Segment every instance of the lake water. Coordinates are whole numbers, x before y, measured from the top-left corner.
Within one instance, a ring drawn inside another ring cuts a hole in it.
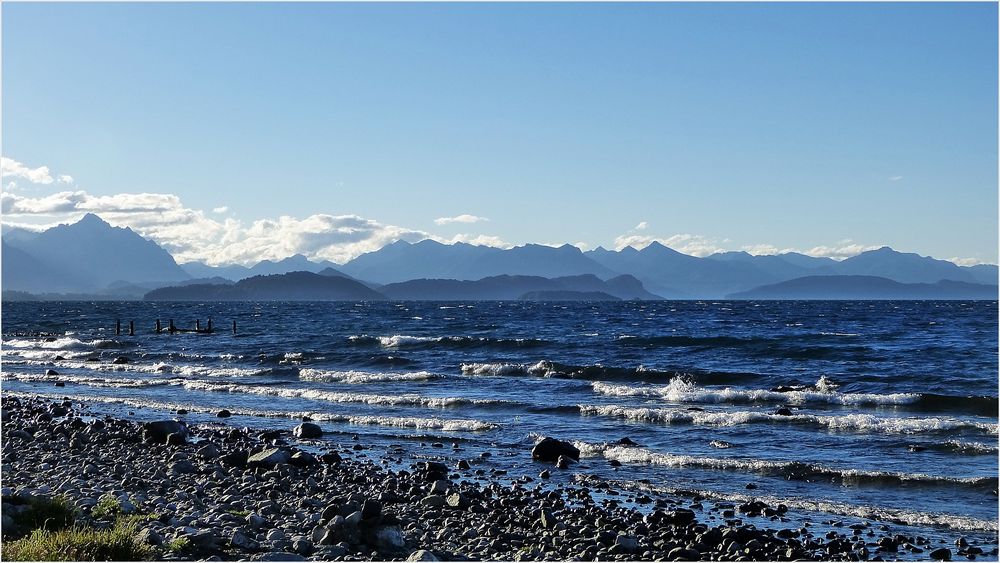
[[[3,391],[83,398],[92,408],[147,418],[162,417],[183,406],[191,422],[215,422],[218,409],[233,410],[232,426],[290,427],[306,412],[338,441],[358,439],[379,447],[402,443],[413,457],[449,457],[452,442],[465,452],[494,451],[490,463],[516,474],[537,476],[543,464],[530,462],[530,446],[542,435],[577,442],[585,468],[554,473],[553,480],[568,479],[574,471],[663,491],[696,491],[711,498],[759,498],[787,504],[799,518],[866,519],[905,525],[930,534],[944,529],[996,539],[997,513],[998,310],[997,302],[660,302],[596,303],[475,302],[273,303],[3,303]],[[185,328],[213,317],[217,334],[153,334],[156,318]],[[136,320],[137,336],[114,336],[114,319]],[[638,448],[615,445],[624,436],[639,444]],[[127,364],[110,363],[119,356],[130,358]]]

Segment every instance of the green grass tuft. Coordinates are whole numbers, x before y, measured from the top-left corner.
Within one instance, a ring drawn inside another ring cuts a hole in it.
[[[127,561],[151,560],[156,554],[152,547],[139,543],[136,539],[140,518],[121,518],[109,529],[98,529],[76,526],[55,531],[40,529],[34,530],[30,536],[3,545],[3,559],[13,561]]]
[[[118,516],[122,511],[121,503],[117,498],[109,494],[101,497],[96,505],[91,509],[91,516],[97,519],[112,519]]]
[[[3,497],[3,502],[18,506],[23,506],[27,504],[28,508],[16,511],[12,510],[10,514],[17,529],[24,531],[39,529],[54,531],[64,529],[74,524],[77,514],[77,509],[68,497],[60,495],[52,497],[37,497],[29,499],[26,503],[22,500],[14,497]]]
[[[167,551],[174,553],[180,553],[186,550],[190,547],[191,543],[189,538],[183,537],[171,541],[166,544]]]

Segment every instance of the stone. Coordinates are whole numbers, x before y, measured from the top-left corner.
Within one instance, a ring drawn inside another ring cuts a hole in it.
[[[288,463],[291,458],[291,452],[286,448],[281,448],[276,447],[269,448],[248,457],[247,461],[247,465],[251,467],[259,467],[272,468],[279,464]]]
[[[456,492],[447,496],[446,501],[447,505],[453,508],[464,509],[468,507],[470,503],[462,494]]]
[[[143,426],[143,438],[149,440],[159,443],[166,443],[168,436],[172,434],[180,434],[185,436],[189,433],[186,425],[181,422],[172,420],[165,420],[146,423]]]
[[[314,549],[313,543],[305,539],[300,538],[296,539],[292,542],[292,550],[296,553],[305,556],[309,555]]]
[[[448,481],[444,480],[436,480],[433,484],[429,492],[433,495],[444,495],[448,489],[450,485]]]
[[[439,495],[429,495],[421,499],[420,503],[425,506],[432,507],[443,507],[446,503],[445,499]]]
[[[52,369],[48,369],[45,373],[46,376],[58,376],[59,374],[56,370]]]
[[[130,363],[130,361],[128,357],[122,356],[120,356],[115,358],[112,362],[114,364],[126,364]]]
[[[315,457],[307,452],[297,451],[291,457],[288,463],[297,467],[306,467],[318,464],[318,462]]]
[[[185,435],[180,433],[173,433],[168,435],[166,441],[168,445],[176,446],[185,445],[186,441]]]
[[[540,522],[543,528],[548,529],[553,529],[558,522],[558,519],[554,517],[550,511],[542,509],[540,516]]]
[[[946,548],[940,548],[930,552],[930,556],[933,560],[942,561],[951,561],[952,557],[951,549]]]
[[[241,468],[246,466],[248,461],[248,452],[241,450],[236,450],[220,457],[219,461],[223,466],[230,467],[237,467]]]
[[[13,431],[8,434],[8,437],[15,438],[26,441],[33,441],[33,436],[29,433],[23,429],[19,429]]]
[[[362,505],[361,510],[361,515],[363,520],[370,520],[381,517],[383,508],[381,503],[372,499],[366,499]]]
[[[395,552],[405,548],[405,542],[403,538],[401,530],[398,526],[382,526],[375,532],[375,547],[381,552]]]
[[[218,447],[211,443],[208,443],[197,450],[196,455],[204,459],[208,459],[209,460],[217,458],[221,453]]]
[[[256,530],[263,528],[267,525],[267,521],[263,518],[257,514],[252,513],[247,516],[247,523],[250,528]]]
[[[170,471],[175,474],[186,474],[195,473],[197,470],[196,466],[189,460],[179,460],[170,465]]]
[[[293,428],[293,436],[298,439],[305,439],[320,438],[323,434],[321,427],[313,423],[308,422],[304,422]]]
[[[268,541],[276,542],[277,541],[282,541],[286,539],[286,535],[282,530],[278,529],[272,529],[265,536]]]
[[[580,457],[580,450],[570,443],[549,437],[545,437],[532,448],[532,459],[539,461],[556,462],[560,456],[565,456],[571,459],[578,461]]]
[[[777,409],[776,409],[773,414],[781,416],[792,416],[793,412],[787,407],[781,407]]]
[[[637,552],[639,548],[638,540],[635,537],[623,535],[616,536],[615,547],[618,551],[625,553],[632,554]]]
[[[435,554],[430,551],[426,550],[419,550],[412,553],[408,556],[407,561],[441,561]]]
[[[557,468],[564,470],[569,468],[573,461],[565,455],[560,455],[557,460],[556,463]]]
[[[230,411],[226,409],[221,410],[215,415],[219,418],[227,418],[231,416],[232,415]]]
[[[305,557],[296,553],[285,552],[281,551],[273,551],[254,555],[251,559],[255,561],[306,561]]]
[[[136,540],[141,544],[156,546],[162,545],[164,539],[154,529],[147,527],[137,533]]]
[[[668,559],[676,561],[697,561],[701,559],[701,553],[696,550],[683,547],[677,547],[668,552],[667,557]]]
[[[259,547],[259,543],[252,539],[242,532],[237,530],[233,532],[229,543],[233,547],[247,551],[256,551]]]

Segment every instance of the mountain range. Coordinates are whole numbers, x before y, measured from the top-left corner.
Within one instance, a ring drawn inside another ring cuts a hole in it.
[[[338,277],[390,299],[516,299],[526,295],[577,298],[581,292],[604,293],[617,299],[697,299],[752,295],[751,291],[768,286],[769,295],[797,295],[803,284],[814,286],[819,294],[861,283],[848,277],[874,277],[902,284],[927,284],[935,287],[915,291],[943,295],[955,292],[955,286],[944,288],[937,284],[943,280],[987,287],[995,299],[998,273],[996,265],[967,266],[883,247],[841,261],[795,253],[757,256],[742,252],[724,252],[705,257],[690,256],[655,242],[640,250],[630,246],[618,251],[599,248],[585,252],[569,244],[558,247],[532,244],[506,249],[461,243],[443,244],[429,239],[415,243],[400,241],[362,255],[340,266],[331,262],[312,262],[300,254],[278,261],[263,261],[251,266],[211,266],[194,262],[179,265],[166,250],[128,228],[115,228],[91,213],[75,224],[57,226],[39,233],[5,227],[2,238],[2,286],[5,291],[84,295],[94,298],[136,298],[163,286],[187,286],[189,294],[214,291],[220,295],[278,294],[282,291],[267,284],[291,284],[305,295],[314,290],[326,296],[335,283],[345,291],[354,285],[326,280]],[[312,273],[317,278],[284,278],[239,285],[244,281],[286,274],[293,272]],[[799,286],[781,283],[805,279]],[[308,283],[320,283],[310,290]]]

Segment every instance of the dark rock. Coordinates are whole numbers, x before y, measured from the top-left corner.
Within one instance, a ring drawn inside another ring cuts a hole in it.
[[[167,436],[166,444],[176,446],[184,445],[186,442],[186,434],[178,433],[172,433]]]
[[[363,520],[369,520],[379,518],[381,517],[383,507],[381,503],[372,499],[366,499],[362,505],[361,510],[361,515]]]
[[[328,452],[321,455],[320,458],[324,463],[329,464],[335,464],[340,462],[342,458],[337,452]]]
[[[114,364],[128,364],[130,361],[128,357],[122,356],[120,356],[115,358],[112,362]]]
[[[241,468],[246,466],[248,461],[248,453],[243,450],[234,450],[229,453],[224,455],[219,458],[219,462],[224,466],[229,467],[236,467]]]
[[[561,455],[578,461],[580,457],[580,450],[570,443],[549,437],[545,437],[532,448],[532,459],[540,461],[556,462]]]
[[[781,407],[777,409],[776,409],[773,414],[781,416],[792,416],[793,414],[792,410],[787,407]]]
[[[59,374],[56,370],[52,369],[48,369],[45,373],[46,376],[58,376]]]
[[[305,467],[318,464],[318,462],[314,456],[306,452],[300,451],[296,451],[290,458],[288,462],[292,465],[298,467]]]
[[[151,422],[143,424],[143,438],[157,443],[165,443],[169,435],[174,434],[180,434],[185,437],[188,433],[188,429],[182,422],[171,420]]]
[[[419,550],[410,554],[406,561],[440,561],[438,557],[431,552],[426,550]]]
[[[216,415],[217,417],[222,418],[227,418],[231,416],[231,412],[230,411],[226,409],[221,409]]]
[[[294,428],[293,432],[293,436],[298,439],[309,439],[322,437],[323,433],[322,428],[313,423],[307,422],[303,422]]]
[[[950,549],[946,548],[940,548],[930,552],[930,557],[935,560],[942,561],[951,561],[952,557],[952,553]]]
[[[677,547],[668,552],[667,558],[674,561],[697,561],[701,559],[701,554],[699,551],[683,547]]]
[[[176,410],[176,414],[180,415],[184,415],[188,414],[188,410],[186,409],[181,408]]]
[[[624,437],[617,441],[617,444],[623,446],[636,447],[640,445],[627,437]]]

